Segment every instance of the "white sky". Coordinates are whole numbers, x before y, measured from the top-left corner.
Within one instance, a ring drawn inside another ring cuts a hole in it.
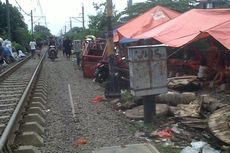
[[[84,5],[85,11],[85,25],[87,26],[88,19],[87,16],[89,15],[93,15],[95,14],[95,10],[93,7],[92,3],[94,2],[98,4],[104,2],[106,2],[106,0],[40,0],[40,3],[43,11],[43,15],[46,16],[47,26],[51,31],[52,34],[56,35],[61,32],[60,31],[65,29],[65,24],[66,26],[67,31],[68,31],[70,27],[70,17],[79,17],[81,16],[82,8],[82,4]],[[30,14],[30,10],[33,10],[33,15],[36,16],[42,16],[38,3],[38,0],[9,0],[9,1],[12,5],[17,6],[16,1],[20,4],[24,11],[25,11]],[[123,10],[127,5],[127,0],[113,0],[113,3],[119,12]],[[73,19],[72,22],[72,27],[79,26],[77,27],[82,27],[82,23],[78,21]],[[38,21],[35,24],[35,25],[39,23],[40,21],[40,25],[45,25],[44,22],[44,18],[41,18],[38,22],[39,17],[34,17],[34,21]],[[30,22],[30,17],[25,15],[25,21],[28,25],[29,29],[31,29]],[[147,1],[145,0],[133,0],[133,3],[142,2]]]

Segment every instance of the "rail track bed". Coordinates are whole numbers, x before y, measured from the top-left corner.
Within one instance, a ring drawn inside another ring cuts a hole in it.
[[[42,67],[43,59],[46,57],[44,56],[40,59],[28,59],[15,65],[15,67],[11,68],[7,71],[0,75],[0,153],[11,153],[13,152],[18,153],[22,152],[24,153],[28,152],[32,153],[37,151],[33,151],[33,146],[27,147],[26,141],[30,141],[29,138],[31,138],[32,143],[34,138],[30,134],[28,138],[28,132],[32,132],[32,135],[36,134],[36,126],[33,125],[36,124],[40,127],[40,124],[36,122],[36,118],[40,118],[44,122],[42,117],[38,116],[44,113],[44,105],[39,103],[40,101],[44,102],[44,93],[45,84],[40,77],[40,72]],[[42,94],[36,93],[35,90],[39,92],[37,88],[41,89]],[[32,95],[42,95],[43,99],[40,97],[35,97]],[[36,103],[31,103],[33,99]],[[27,136],[23,136],[27,133]],[[33,124],[30,123],[33,122]]]

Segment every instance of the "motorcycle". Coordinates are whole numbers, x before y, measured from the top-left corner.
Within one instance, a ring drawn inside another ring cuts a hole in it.
[[[104,61],[100,61],[96,66],[95,75],[95,82],[102,83],[106,81],[109,77],[109,67],[108,62]]]
[[[114,62],[115,77],[116,77],[118,81],[120,86],[123,88],[128,88],[129,86],[129,74],[128,65],[126,61],[125,57],[123,57],[115,56],[115,64]],[[110,74],[109,71],[109,65],[107,61],[101,61],[96,65],[95,76],[95,81],[99,83],[102,83],[108,80]]]
[[[50,61],[55,61],[55,58],[57,58],[57,54],[56,47],[52,45],[50,46],[49,47],[49,52],[48,50],[49,58],[52,60]]]

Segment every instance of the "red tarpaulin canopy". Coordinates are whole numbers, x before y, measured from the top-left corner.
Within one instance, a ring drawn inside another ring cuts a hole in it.
[[[230,9],[193,9],[159,26],[153,29],[134,37],[135,38],[152,38],[172,47],[179,47],[184,45],[188,43],[205,37],[210,35],[216,39],[227,48],[230,49]]]
[[[153,28],[174,18],[180,15],[181,14],[177,12],[169,9],[165,7],[157,5],[158,6],[156,6],[148,11],[137,17],[128,22],[117,29],[118,36],[116,35],[115,34],[114,41],[117,41],[121,39],[122,37],[131,38],[144,32],[148,31]]]

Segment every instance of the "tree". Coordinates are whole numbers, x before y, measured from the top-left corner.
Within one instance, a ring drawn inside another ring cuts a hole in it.
[[[75,27],[73,28],[64,35],[67,36],[74,40],[75,38],[75,40],[82,39],[83,39],[84,35],[84,31],[82,27],[81,28],[79,27]]]
[[[9,5],[10,13],[11,32],[11,41],[18,46],[25,51],[25,48],[23,47],[27,47],[31,36],[28,30],[28,28],[24,21],[24,19],[22,15],[18,10],[17,8],[12,6],[13,5]],[[5,38],[3,39],[7,38],[7,23],[6,8],[6,4],[0,1],[0,37]],[[13,47],[15,47],[14,45]]]
[[[39,25],[36,25],[34,28],[34,38],[37,39],[41,40],[45,40],[50,36],[52,35],[50,31],[47,27]]]
[[[89,33],[96,36],[97,37],[104,37],[104,34],[107,30],[107,20],[106,7],[106,3],[101,3],[99,4],[93,3],[95,9],[97,13],[94,17],[94,15],[89,16]],[[113,27],[117,26],[118,24],[118,22],[117,21],[121,14],[117,13],[117,11],[113,11],[112,23]],[[113,9],[115,8],[114,6]]]

